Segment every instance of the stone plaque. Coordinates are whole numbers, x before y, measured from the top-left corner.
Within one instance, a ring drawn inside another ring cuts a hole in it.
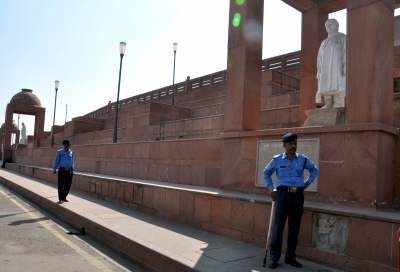
[[[313,213],[312,240],[312,247],[317,249],[322,250],[328,251],[336,254],[347,255],[348,243],[349,217],[340,216],[318,213]]]
[[[330,108],[324,109],[320,108],[322,109],[315,109],[306,111],[306,115],[308,116],[304,124],[303,123],[303,127],[312,126],[330,126],[344,124],[345,119],[344,114],[345,116],[345,108]]]
[[[263,187],[267,187],[263,178],[263,172],[264,168],[268,165],[274,155],[280,154],[284,152],[283,143],[278,140],[267,140],[263,141],[258,141],[257,160],[257,167],[256,186]],[[315,138],[311,139],[298,139],[297,153],[304,153],[319,169],[319,156],[320,140]],[[308,187],[306,191],[318,192],[318,175],[313,183]],[[277,181],[275,173],[271,176],[275,186],[276,186]],[[306,169],[304,172],[307,178],[309,173]]]

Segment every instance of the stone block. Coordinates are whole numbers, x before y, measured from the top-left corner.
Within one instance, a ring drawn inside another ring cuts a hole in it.
[[[194,219],[204,222],[210,222],[211,204],[211,197],[206,195],[196,194],[195,197],[194,217]]]
[[[253,233],[257,235],[262,235],[266,237],[268,232],[269,221],[271,213],[271,205],[267,205],[259,203],[254,203],[254,207],[253,228]]]
[[[179,194],[179,214],[186,217],[190,219],[193,219],[194,217],[194,210],[195,198],[195,194],[190,192],[185,191],[181,191]]]
[[[321,161],[334,161],[338,162],[343,161],[344,157],[344,133],[322,133],[320,137],[320,149],[324,151],[322,152],[321,153]]]
[[[164,164],[158,164],[157,179],[159,181],[168,181],[169,169],[168,165]]]
[[[326,198],[333,199],[341,199],[343,196],[342,192],[343,184],[343,176],[344,164],[341,162],[335,162],[321,161],[319,172],[319,181],[320,179],[318,191],[319,196]]]
[[[396,266],[397,260],[393,256],[392,247],[393,241],[397,241],[397,228],[395,231],[393,223],[351,217],[348,235],[348,256],[382,264],[393,266]]]
[[[233,229],[246,232],[249,233],[253,233],[253,227],[254,207],[254,203],[250,202],[246,202],[241,200],[237,200],[233,199],[232,202],[232,206],[230,216],[231,225],[229,226]]]
[[[149,164],[147,163],[140,163],[140,178],[143,179],[149,179]]]
[[[191,184],[197,186],[205,186],[205,166],[192,166],[191,169]]]
[[[149,143],[149,158],[152,159],[158,159],[159,153],[159,149],[160,143]]]
[[[144,186],[143,189],[143,205],[147,207],[152,208],[154,207],[154,191],[155,187],[148,186]]]
[[[205,186],[209,187],[218,188],[221,186],[222,173],[222,169],[220,168],[210,167],[206,167],[205,172]]]
[[[152,180],[158,180],[158,165],[156,164],[149,164],[149,179]]]
[[[124,194],[125,186],[125,182],[118,181],[120,182],[116,182],[116,199],[120,200],[124,200]]]
[[[143,205],[144,186],[139,184],[134,184],[133,189],[133,202],[136,204]]]
[[[312,126],[327,126],[340,125],[345,123],[345,108],[328,108],[324,109],[320,108],[322,109],[315,109],[307,110],[306,112],[307,118],[303,125],[303,127]]]
[[[260,112],[260,124],[265,125],[275,124],[275,115],[276,111],[274,110],[265,110]]]
[[[131,203],[133,202],[134,192],[134,185],[131,183],[125,182],[124,187],[124,195],[123,200],[129,203]]]
[[[154,209],[165,212],[167,211],[166,194],[167,196],[168,189],[154,187]]]
[[[342,255],[347,255],[348,251],[349,237],[349,219],[348,217],[333,215],[318,213],[313,213],[313,219],[312,238],[312,242],[311,246],[314,248]]]
[[[188,185],[192,184],[192,180],[191,179],[192,175],[191,170],[191,166],[184,165],[180,165],[179,170],[179,181],[177,181],[181,184],[188,184]]]
[[[275,119],[275,124],[281,124],[290,123],[291,119],[291,112],[290,108],[286,108],[282,109],[278,109],[276,110]]]
[[[211,224],[212,224],[229,228],[231,223],[231,199],[213,197],[211,201]]]
[[[174,215],[178,215],[179,214],[180,206],[180,191],[176,190],[167,190],[165,197],[166,207],[165,205],[165,210],[166,212]]]
[[[168,167],[168,182],[177,183],[179,182],[179,170],[180,166],[178,165],[173,164],[169,164]]]
[[[150,148],[150,143],[141,143],[140,146],[140,158],[144,159],[148,159],[149,158]]]
[[[362,132],[346,133],[345,136],[344,161],[345,161],[344,168],[343,197],[347,200],[368,203],[372,203],[376,198],[376,191],[378,170],[376,166],[378,165],[377,159],[378,139],[378,132],[373,132]],[[353,155],[357,153],[357,157]]]

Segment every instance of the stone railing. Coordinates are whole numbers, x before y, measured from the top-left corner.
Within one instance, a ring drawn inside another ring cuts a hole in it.
[[[188,76],[186,81],[175,84],[175,94],[187,93],[192,91],[196,91],[201,89],[210,87],[212,86],[225,84],[227,79],[227,75],[226,70],[207,75],[199,78],[191,79]],[[127,104],[134,103],[143,103],[153,101],[155,101],[171,96],[173,92],[173,87],[171,85],[160,89],[145,93],[121,100],[119,102],[119,109],[123,106]],[[111,100],[108,105],[101,108],[83,116],[88,117],[97,117],[105,114],[109,112],[115,112],[116,102],[112,103],[111,104]]]
[[[263,60],[262,63],[262,71],[271,70],[284,71],[295,68],[299,68],[300,66],[300,51],[296,51],[291,53]]]
[[[192,91],[196,91],[216,85],[225,84],[227,79],[227,71],[225,70],[194,79],[187,77],[186,81],[175,84],[175,94],[187,93]],[[262,71],[271,70],[284,71],[300,67],[300,51],[299,51],[263,60],[262,63]],[[119,109],[126,104],[135,103],[135,104],[156,101],[171,96],[173,92],[172,85],[166,87],[124,99],[119,102]],[[98,109],[83,116],[86,117],[97,117],[115,111],[116,102],[111,103],[111,100],[108,105]]]

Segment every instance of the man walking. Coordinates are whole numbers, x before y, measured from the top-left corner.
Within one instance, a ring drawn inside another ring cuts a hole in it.
[[[297,145],[297,135],[290,133],[283,136],[282,141],[285,152],[274,156],[271,161],[266,167],[263,172],[263,176],[267,186],[271,192],[271,197],[275,202],[276,210],[271,243],[269,268],[276,269],[281,255],[282,245],[282,236],[287,217],[288,219],[288,232],[287,247],[285,257],[285,262],[295,267],[299,268],[303,267],[300,263],[296,261],[296,250],[301,219],[303,212],[304,197],[303,192],[314,180],[318,174],[318,170],[312,161],[303,154],[296,153]],[[272,181],[271,176],[276,171],[277,181],[277,186],[275,189]],[[304,168],[310,172],[309,178],[304,182]]]
[[[71,185],[73,176],[74,168],[74,155],[70,147],[70,143],[68,139],[67,139],[62,142],[64,148],[57,151],[57,152],[53,167],[53,175],[56,175],[56,170],[59,166],[58,179],[58,190],[59,204],[62,204],[64,202],[69,202],[66,198],[69,192]]]

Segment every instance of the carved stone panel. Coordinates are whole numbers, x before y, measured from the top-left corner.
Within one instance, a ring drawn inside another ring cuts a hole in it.
[[[256,186],[263,187],[267,187],[263,178],[263,171],[264,169],[272,159],[272,156],[283,153],[285,151],[282,145],[283,143],[278,140],[266,140],[262,141],[258,141],[257,160],[257,167]],[[320,149],[320,139],[312,138],[314,139],[299,139],[296,152],[305,154],[317,167],[319,167]],[[306,191],[318,192],[318,175],[313,183],[308,187]],[[272,177],[275,187],[277,182],[277,181],[275,172]],[[308,176],[308,171],[304,170],[306,179]]]
[[[312,247],[321,250],[323,250],[342,255],[347,255],[348,245],[349,217],[340,216],[318,213],[313,213],[312,241]]]

